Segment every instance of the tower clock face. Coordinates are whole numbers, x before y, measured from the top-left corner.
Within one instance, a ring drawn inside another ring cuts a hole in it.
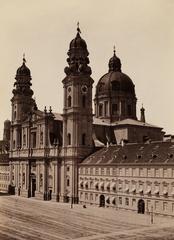
[[[88,90],[88,87],[86,85],[82,85],[81,90],[82,94],[87,94]]]

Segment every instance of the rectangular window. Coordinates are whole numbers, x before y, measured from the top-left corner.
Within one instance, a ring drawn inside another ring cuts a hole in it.
[[[108,101],[105,101],[104,104],[104,110],[105,116],[108,116]]]
[[[158,168],[156,169],[155,170],[155,177],[159,177],[159,168]]]
[[[119,168],[119,176],[122,176],[122,168]]]
[[[100,168],[96,167],[95,172],[96,176],[97,175],[99,174],[99,169]]]
[[[104,168],[101,168],[101,175],[104,175]]]
[[[85,173],[87,176],[88,172],[88,168],[85,168]]]
[[[85,193],[85,200],[88,200],[88,193]]]
[[[151,168],[147,168],[147,176],[150,177],[151,177]]]
[[[133,168],[132,171],[132,175],[135,176],[136,176],[136,168]]]
[[[174,203],[172,203],[172,212],[174,212]]]
[[[31,146],[32,148],[36,148],[36,132],[32,132],[31,135]]]
[[[155,201],[155,210],[158,211],[159,211],[159,201]]]
[[[128,206],[129,206],[129,198],[125,198],[125,205]]]
[[[147,200],[147,211],[150,212],[151,212],[151,200]]]
[[[140,177],[144,177],[144,169],[142,168],[140,168]]]
[[[126,168],[125,171],[126,176],[129,176],[129,168]]]
[[[168,175],[167,168],[164,168],[163,171],[163,175],[165,178],[169,176]]]
[[[122,197],[119,197],[119,204],[122,205]]]
[[[80,192],[80,197],[82,200],[83,196],[83,192]]]
[[[106,175],[109,176],[110,174],[110,168],[107,168],[106,171]]]
[[[116,176],[116,168],[113,168],[113,176]]]
[[[166,203],[168,202],[163,202],[163,211],[167,211],[168,204]]]
[[[132,206],[135,206],[136,204],[136,199],[133,198],[132,201]]]
[[[98,199],[98,194],[95,194],[95,201],[99,200]]]

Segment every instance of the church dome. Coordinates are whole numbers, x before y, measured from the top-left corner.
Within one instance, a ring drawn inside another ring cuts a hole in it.
[[[96,93],[98,94],[103,93],[101,94],[108,92],[123,92],[128,93],[135,94],[134,84],[133,83],[131,79],[125,74],[121,72],[117,71],[111,71],[101,77],[97,85]]]
[[[30,69],[25,65],[26,61],[24,57],[23,59],[23,63],[22,66],[17,69],[16,76],[29,76],[30,78],[31,72],[30,74]]]
[[[123,73],[122,74],[121,67],[121,62],[119,58],[116,55],[114,49],[114,54],[112,58],[110,58],[108,66],[109,66],[109,72],[102,76],[99,81],[96,88],[96,94],[101,94],[109,92],[123,92],[133,94],[135,95],[135,91],[134,87],[135,87],[130,77]]]
[[[136,101],[137,101],[135,93],[135,87],[130,77],[125,74],[121,71],[121,63],[120,59],[116,56],[114,48],[114,54],[110,59],[108,65],[110,70],[100,78],[96,87],[96,92],[94,101],[95,105],[95,116],[106,120],[111,122],[118,121],[122,120],[127,118],[136,119]]]

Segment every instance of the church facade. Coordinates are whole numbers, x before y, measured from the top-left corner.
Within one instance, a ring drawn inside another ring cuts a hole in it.
[[[26,61],[24,57],[22,66],[17,69],[11,102],[12,110],[12,120],[6,126],[7,138],[2,140],[9,142],[9,148],[6,153],[8,157],[6,185],[11,192],[24,197],[33,197],[37,199],[50,200],[60,202],[90,204],[105,207],[123,208],[137,211],[141,213],[150,212],[152,208],[154,212],[161,214],[174,215],[174,181],[173,152],[174,146],[172,142],[163,142],[164,133],[161,128],[147,123],[145,119],[145,109],[141,107],[141,119],[137,120],[135,86],[130,78],[122,72],[120,59],[116,56],[115,49],[113,55],[109,61],[109,71],[98,80],[94,101],[94,115],[92,108],[92,92],[94,80],[90,77],[92,72],[89,63],[89,54],[86,42],[81,37],[78,27],[76,37],[70,42],[67,61],[68,65],[65,69],[65,77],[62,81],[64,94],[63,114],[55,113],[50,109],[39,110],[33,96],[30,70],[26,65]]]

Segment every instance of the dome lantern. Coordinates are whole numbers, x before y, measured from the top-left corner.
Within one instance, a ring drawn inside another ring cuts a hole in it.
[[[113,53],[114,53],[112,58],[110,58],[108,66],[109,66],[109,72],[113,71],[117,71],[121,72],[121,63],[120,59],[116,56],[115,45],[114,48]]]

